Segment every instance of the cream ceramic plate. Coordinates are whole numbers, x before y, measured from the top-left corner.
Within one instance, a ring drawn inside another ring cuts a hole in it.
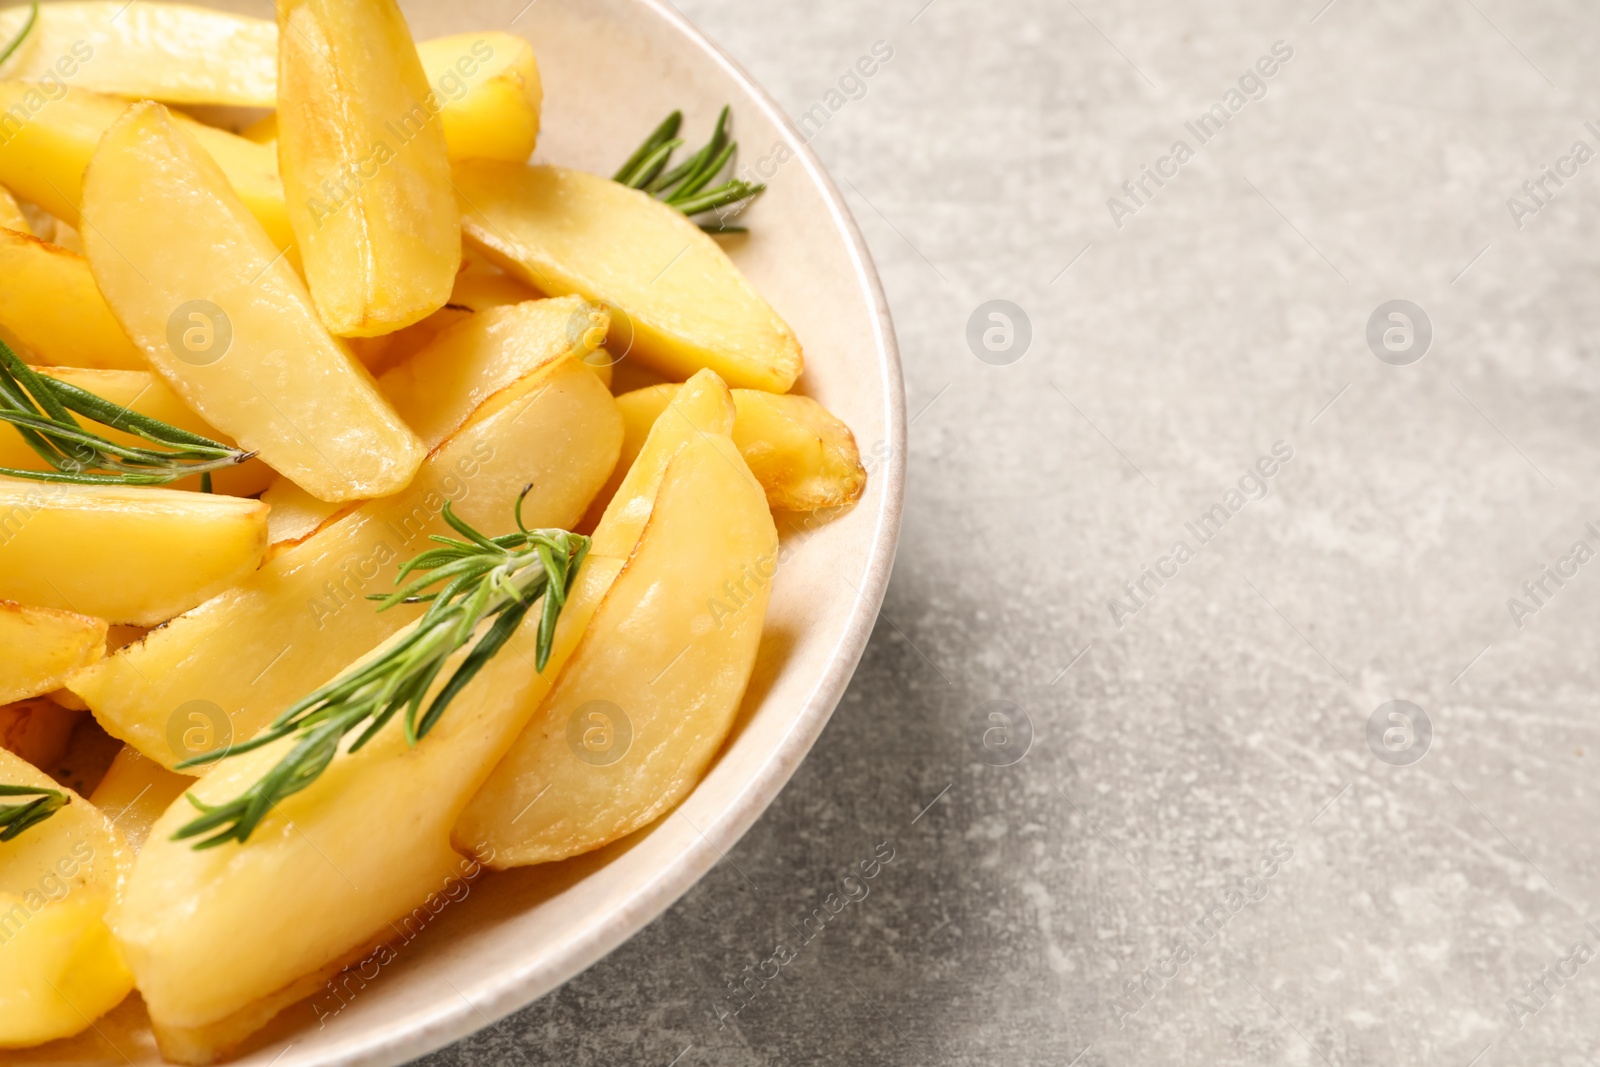
[[[852,426],[871,476],[866,495],[851,512],[811,531],[781,521],[787,551],[777,577],[762,649],[736,731],[709,774],[680,809],[642,833],[573,861],[479,878],[463,901],[449,904],[392,962],[289,1009],[234,1062],[288,1067],[401,1064],[485,1026],[557,987],[643,928],[714,865],[766,808],[809,750],[845,689],[871,632],[891,568],[902,504],[905,420],[899,363],[889,316],[866,248],[833,184],[771,99],[667,4],[653,0],[537,0],[401,0],[416,37],[509,27],[534,43],[545,83],[544,128],[536,158],[609,175],[667,112],[681,106],[690,142],[704,141],[722,103],[732,103],[742,162],[754,165],[785,143],[792,157],[769,179],[770,189],[747,216],[752,235],[728,243],[734,259],[795,330],[805,348],[806,370],[799,386]],[[15,1062],[160,1063],[135,996],[81,1039],[14,1055]],[[270,18],[266,4],[219,5]]]

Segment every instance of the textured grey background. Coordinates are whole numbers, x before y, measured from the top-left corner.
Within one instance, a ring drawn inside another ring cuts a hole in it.
[[[425,1062],[429,1064],[1282,1064],[1578,1065],[1600,1057],[1600,873],[1595,825],[1600,562],[1588,562],[1519,626],[1506,602],[1581,540],[1600,551],[1596,439],[1600,160],[1589,161],[1518,225],[1506,201],[1581,141],[1599,151],[1600,27],[1591,4],[1472,0],[1235,1],[691,0],[683,9],[799,116],[880,40],[895,56],[814,138],[870,240],[898,323],[913,422],[905,535],[883,615],[848,696],[795,780],[725,862],[649,929],[557,993]],[[1224,528],[1120,626],[1107,603],[1165,554],[1278,441],[1294,456]],[[895,859],[726,1026],[712,1008],[882,842]],[[1379,362],[1364,340],[1368,316],[1393,297],[1421,304],[1436,334],[1425,359],[1403,368]],[[1032,321],[1032,347],[1010,366],[980,362],[965,341],[969,315],[992,297],[1015,301]],[[1435,733],[1420,762],[1392,767],[1368,747],[1368,717],[1396,697],[1422,706]],[[971,740],[979,706],[999,699],[1026,709],[1037,736],[1020,763],[988,766]],[[1294,56],[1208,145],[1184,129],[1279,40]],[[1197,155],[1118,228],[1105,201],[1182,138]],[[1264,879],[1260,863],[1293,852]]]

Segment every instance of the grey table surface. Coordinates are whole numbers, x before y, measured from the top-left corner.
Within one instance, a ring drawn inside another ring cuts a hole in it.
[[[927,0],[684,0],[683,9],[795,114],[828,108],[814,141],[867,234],[898,322],[911,411],[908,503],[898,563],[882,615],[850,691],[796,778],[723,864],[646,931],[561,990],[425,1064],[1280,1064],[1576,1065],[1600,1062],[1600,848],[1595,827],[1600,593],[1596,336],[1600,334],[1600,21],[1578,0],[1293,1]],[[868,81],[847,74],[880,41],[894,56]],[[840,879],[891,851],[872,881]]]

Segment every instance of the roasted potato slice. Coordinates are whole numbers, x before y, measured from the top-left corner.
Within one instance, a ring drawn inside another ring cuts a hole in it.
[[[233,442],[199,417],[161,379],[147,370],[115,370],[43,366],[33,368],[54,378],[76,385],[126,409],[229,445]],[[275,479],[273,473],[261,460],[254,459],[212,472],[214,491],[235,496],[252,496],[260,493]],[[49,466],[16,434],[0,428],[0,467],[25,470],[46,470]],[[93,430],[111,440],[122,444],[148,446],[149,442],[135,434],[94,423]],[[199,474],[169,484],[166,488],[200,490]]]
[[[56,98],[45,97],[38,87],[15,81],[0,81],[0,183],[68,224],[76,225],[80,218],[84,173],[106,131],[128,109],[128,100],[70,87]],[[171,120],[193,137],[224,172],[237,195],[269,235],[277,250],[288,249],[291,260],[296,255],[274,151],[235,135],[176,114]]]
[[[647,194],[594,175],[559,168],[476,161],[456,165],[455,184],[460,196],[463,234],[491,260],[548,295],[578,294],[612,309],[611,352],[641,361],[673,379],[685,379],[701,368],[713,369],[731,386],[786,393],[802,371],[801,349],[789,327],[754,289],[715,241],[682,215]]]
[[[100,659],[105,653],[107,626],[105,620],[57,609],[0,601],[0,705],[47,693],[62,687],[67,675]]]
[[[0,186],[0,228],[12,230],[22,234],[33,235],[33,231],[25,214],[13,195],[6,189]]]
[[[161,3],[128,3],[124,0],[77,0],[42,5],[36,25],[3,68],[6,78],[45,83],[47,88],[64,83],[125,97],[154,99],[172,103],[272,107],[275,89],[276,32],[271,22],[188,5]],[[0,12],[0,40],[10,40],[23,24],[27,6],[19,5]]]
[[[245,578],[260,564],[267,546],[267,506],[256,500],[145,487],[93,486],[0,481],[0,598],[140,625],[153,625],[184,612]]]
[[[532,45],[520,37],[504,32],[471,32],[422,42],[417,49],[429,83],[442,101],[440,115],[451,160],[489,159],[520,163],[527,160],[537,145],[543,89]]]
[[[842,422],[809,397],[736,389],[732,391],[736,414],[732,437],[753,474],[762,485],[772,510],[807,511],[844,506],[857,500],[865,488],[866,475],[853,434]],[[626,426],[622,455],[612,481],[620,483],[622,473],[637,454],[656,419],[682,386],[665,384],[623,393],[616,398]],[[610,496],[602,490],[601,502]]]
[[[666,471],[647,527],[549,696],[455,826],[457,848],[479,847],[497,869],[558,860],[597,848],[648,824],[679,803],[695,787],[729,731],[754,663],[777,559],[778,538],[765,498],[729,437],[697,435],[686,442]]]
[[[0,943],[0,1048],[26,1047],[79,1033],[127,996],[133,981],[105,922],[105,914],[128,874],[132,858],[99,810],[16,756],[0,749],[0,782],[63,791],[69,802],[48,819],[0,846],[0,927],[6,935]]]
[[[14,229],[0,228],[0,296],[0,332],[8,335],[30,361],[68,366],[143,370],[148,365],[124,333],[100,293],[84,256]]]
[[[231,190],[222,171],[161,105],[149,102],[133,105],[107,132],[84,181],[84,213],[90,265],[112,311],[151,364],[199,415],[314,495],[333,502],[392,494],[408,484],[425,454],[421,444],[382,397],[370,376],[318,320],[304,285]]]
[[[365,337],[390,333],[422,319],[446,304],[460,261],[460,229],[442,123],[429,105],[432,96],[406,22],[394,0],[368,0],[357,5],[333,0],[277,0],[279,31],[278,154],[290,219],[301,249],[307,282],[322,321],[337,335]]]
[[[142,848],[152,825],[195,781],[195,777],[168,770],[130,746],[124,745],[89,798],[101,810],[135,853]],[[212,726],[203,711],[192,710],[180,718],[182,729],[204,731]]]
[[[564,357],[491,398],[468,425],[433,452],[410,487],[396,495],[365,503],[273,557],[262,569],[191,612],[73,677],[68,687],[86,701],[108,731],[168,767],[198,753],[171,742],[168,717],[190,701],[208,701],[230,716],[232,737],[247,738],[286,707],[415,618],[421,609],[405,605],[379,614],[364,596],[389,590],[400,563],[428,546],[427,536],[448,531],[438,512],[447,499],[463,519],[484,528],[501,529],[522,486],[534,484],[523,513],[531,526],[571,527],[612,469],[623,433],[613,400],[590,371],[573,358]]]

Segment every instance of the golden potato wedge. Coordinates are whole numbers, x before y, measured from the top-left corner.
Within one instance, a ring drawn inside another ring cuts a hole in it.
[[[84,716],[84,712],[63,707],[50,698],[38,697],[0,705],[0,747],[39,768],[57,768],[66,757],[71,745],[74,730]]]
[[[229,445],[233,442],[194,413],[162,380],[147,370],[114,370],[40,366],[35,370],[79,387],[135,412]],[[213,472],[213,491],[235,496],[252,496],[260,493],[275,479],[273,473],[261,460],[254,459]],[[0,467],[24,470],[45,470],[49,467],[16,433],[0,428]],[[134,434],[96,423],[93,428],[115,443],[148,445],[147,441]],[[167,488],[199,491],[200,477],[195,475],[170,484]]]
[[[267,546],[267,507],[256,500],[154,488],[0,482],[0,597],[137,625],[153,625],[186,611],[246,577],[259,565]]]
[[[104,133],[129,107],[127,100],[74,88],[53,97],[45,96],[40,87],[12,81],[0,81],[0,183],[72,226],[79,222],[84,174]],[[293,232],[289,224],[274,150],[180,115],[172,120],[192,136],[220,166],[240,199],[268,233],[276,250],[290,249],[289,258],[294,259]]]
[[[458,849],[484,843],[496,869],[552,861],[590,851],[647,825],[678,804],[696,785],[730,729],[754,663],[777,559],[778,537],[767,503],[730,438],[698,434],[684,445],[665,473],[648,525],[544,704],[461,816],[453,833]]]
[[[704,367],[715,371],[731,386],[785,393],[802,372],[802,351],[789,327],[752,287],[715,241],[682,215],[647,194],[594,175],[556,168],[473,160],[454,167],[464,235],[492,261],[550,296],[574,293],[613,309],[611,352],[643,362],[671,378],[682,380]]]
[[[394,0],[372,0],[354,5],[333,0],[277,0],[279,30],[278,155],[290,220],[299,243],[310,292],[324,323],[336,335],[365,337],[390,333],[422,319],[446,304],[460,261],[460,228],[442,123],[428,105],[431,93],[406,22]]]
[[[395,492],[408,484],[425,454],[421,444],[382,397],[370,376],[319,322],[304,285],[230,189],[224,174],[158,103],[134,104],[107,132],[84,181],[84,213],[90,265],[112,311],[151,365],[198,414],[315,496],[332,501],[373,498]]]
[[[280,546],[302,540],[339,513],[360,505],[354,504],[337,504],[321,501],[287,479],[280,477],[273,481],[259,498],[271,508],[268,520],[269,543],[272,547],[269,558],[277,552]]]
[[[64,83],[125,97],[154,99],[172,103],[272,107],[275,89],[276,32],[270,22],[187,5],[162,3],[129,4],[124,0],[79,0],[42,5],[37,22],[14,55],[0,68],[6,78],[41,83],[46,90]],[[20,5],[0,11],[0,40],[10,40],[23,24],[27,7]]]
[[[9,229],[24,234],[33,235],[33,231],[25,214],[13,195],[6,189],[0,186],[0,228]]]
[[[128,875],[131,857],[98,809],[11,753],[0,750],[0,782],[66,792],[69,802],[49,818],[0,846],[0,1048],[27,1047],[80,1032],[126,997],[133,982],[105,922],[105,913]]]
[[[441,102],[440,116],[451,160],[488,159],[525,163],[537,145],[543,91],[538,65],[531,45],[520,37],[504,32],[471,32],[422,42],[417,48],[428,82]]]
[[[16,342],[25,360],[70,366],[143,370],[146,362],[119,326],[96,285],[84,256],[14,229],[0,228],[0,277],[6,280],[0,288],[0,331]]]
[[[91,802],[100,809],[134,852],[141,850],[152,825],[196,780],[192,776],[168,770],[126,744],[118,753],[90,797]],[[202,713],[192,712],[185,729],[204,729],[210,724]]]
[[[101,658],[105,651],[107,624],[104,620],[71,612],[0,600],[0,705],[61,689],[68,674]]]
[[[849,428],[810,397],[736,389],[731,392],[737,414],[732,437],[753,474],[762,485],[772,510],[810,511],[847,505],[857,500],[865,488],[866,475],[854,437]],[[633,461],[654,422],[682,386],[665,384],[622,393],[616,399],[624,420],[625,437],[618,473]],[[612,481],[620,483],[621,474],[614,472]],[[610,499],[603,489],[599,501]]]
[[[437,449],[404,492],[361,505],[275,556],[257,572],[205,604],[70,679],[68,687],[86,701],[106,730],[168,767],[198,753],[174,742],[168,720],[175,710],[193,701],[207,701],[229,716],[231,737],[247,738],[279,712],[416,617],[420,609],[406,605],[379,614],[364,596],[389,590],[400,563],[427,547],[427,536],[448,531],[438,512],[447,499],[463,519],[488,530],[502,528],[523,485],[534,484],[523,513],[531,526],[571,527],[611,470],[620,447],[621,425],[612,400],[591,372],[567,356],[493,397],[466,427]],[[225,646],[227,655],[203,654]]]

